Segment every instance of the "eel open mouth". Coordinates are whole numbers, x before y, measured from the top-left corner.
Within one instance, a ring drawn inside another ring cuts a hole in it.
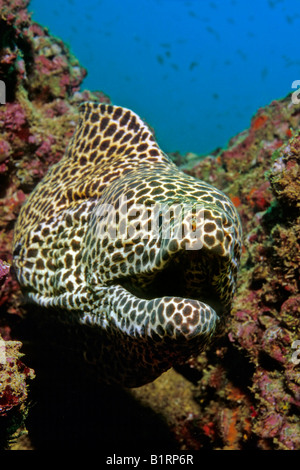
[[[131,293],[140,298],[149,300],[164,296],[173,297],[173,296],[198,300],[207,303],[216,310],[218,314],[221,314],[222,306],[220,298],[213,285],[213,277],[217,274],[212,272],[211,266],[215,265],[213,258],[205,250],[201,250],[201,253],[193,251],[177,254],[166,264],[162,270],[140,276],[138,275],[126,278],[119,283]]]
[[[222,302],[214,286],[218,275],[218,263],[215,256],[203,249],[198,251],[180,251],[172,255],[161,269],[121,279],[118,284],[110,287],[110,293],[113,297],[113,307],[116,314],[116,323],[121,330],[133,336],[146,336],[163,338],[168,337],[190,339],[200,335],[207,337],[212,335],[215,329],[222,311]]]

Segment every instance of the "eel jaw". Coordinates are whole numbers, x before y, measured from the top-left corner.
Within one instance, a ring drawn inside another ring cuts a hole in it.
[[[166,339],[174,340],[174,344],[179,341],[183,349],[199,348],[200,344],[207,342],[214,333],[219,322],[219,317],[222,313],[222,306],[216,291],[212,289],[213,279],[216,273],[207,267],[213,264],[210,253],[203,249],[197,252],[180,250],[173,254],[157,269],[120,279],[114,279],[114,283],[107,287],[105,298],[108,314],[105,326],[112,327],[121,334],[135,338],[148,339],[158,344]],[[192,282],[189,280],[192,274]]]
[[[191,356],[199,354],[210,342],[221,323],[219,315],[223,317],[224,305],[218,293],[219,270],[222,266],[222,261],[208,250],[203,248],[197,252],[184,250],[180,247],[176,252],[169,252],[169,257],[161,256],[162,264],[155,262],[150,265],[144,265],[142,272],[115,278],[104,286],[94,284],[94,294],[97,289],[99,296],[93,312],[85,312],[81,320],[83,324],[94,325],[102,336],[103,348],[107,347],[110,353],[101,354],[101,349],[92,351],[95,363],[98,363],[97,357],[107,357],[106,361],[100,360],[101,375],[107,383],[115,382],[126,387],[136,387],[152,381],[171,367],[183,363]],[[196,282],[196,286],[189,281],[191,272]],[[213,297],[215,304],[210,301]],[[182,277],[177,276],[180,272]]]
[[[128,388],[141,386],[154,380],[172,367],[184,363],[189,357],[198,355],[209,343],[218,323],[219,319],[215,311],[208,305],[200,301],[178,297],[164,297],[147,300],[138,298],[120,285],[113,285],[108,288],[102,300],[102,307],[95,313],[93,322],[90,315],[82,319],[83,326],[89,327],[87,335],[89,341],[85,343],[84,356],[87,361],[96,367],[96,372],[99,379],[109,384],[117,384]],[[91,337],[100,335],[100,340],[91,341]],[[96,323],[97,328],[90,328],[91,323]],[[96,349],[93,344],[99,345]],[[98,322],[102,315],[101,323]]]
[[[198,355],[207,346],[215,332],[219,319],[215,311],[208,305],[200,301],[178,297],[164,297],[147,300],[136,297],[119,284],[108,287],[106,299],[109,303],[110,315],[106,322],[105,335],[105,344],[109,344],[109,353],[106,364],[100,363],[96,358],[95,363],[100,371],[99,375],[108,383],[115,383],[127,387],[138,387],[154,380],[171,367],[184,363],[189,357]]]
[[[171,367],[185,362],[189,357],[199,354],[209,343],[220,323],[219,317],[215,310],[207,303],[203,301],[203,288],[199,294],[200,298],[196,299],[197,291],[190,289],[179,291],[178,285],[172,285],[177,275],[175,264],[181,272],[185,256],[192,258],[194,267],[195,254],[176,252],[168,261],[165,266],[156,272],[143,273],[142,277],[149,275],[150,284],[146,285],[143,290],[137,288],[136,284],[128,277],[124,279],[114,279],[114,283],[108,286],[99,287],[99,304],[92,312],[86,312],[81,319],[81,323],[87,325],[94,325],[93,332],[98,331],[101,338],[99,349],[92,348],[89,355],[94,359],[88,360],[97,366],[99,375],[107,383],[117,383],[127,387],[136,387],[152,381]],[[164,286],[162,277],[165,273],[170,282],[169,285]],[[205,258],[204,250],[200,250],[196,256]],[[206,259],[205,266],[211,265],[211,259]],[[171,273],[175,268],[174,276],[170,277]],[[212,272],[208,277],[211,281]],[[90,339],[92,331],[88,332]],[[104,350],[106,346],[109,353]],[[146,292],[148,299],[144,296]]]
[[[148,300],[136,297],[120,285],[109,287],[108,293],[114,315],[110,317],[110,322],[114,324],[116,328],[124,334],[134,337],[154,340],[156,342],[160,342],[167,338],[179,341],[183,340],[187,342],[198,339],[202,336],[201,342],[207,341],[214,331],[219,318],[214,309],[207,304],[198,300],[186,298],[165,296]]]

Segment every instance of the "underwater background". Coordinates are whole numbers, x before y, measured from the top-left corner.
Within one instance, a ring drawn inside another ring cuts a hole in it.
[[[300,450],[300,438],[300,96],[291,83],[300,79],[296,32],[299,28],[299,2],[285,1],[125,1],[105,0],[101,2],[0,0],[0,433],[0,449],[104,449],[125,454],[129,450],[181,453],[185,450]],[[29,320],[32,304],[26,304],[13,269],[13,233],[20,209],[51,166],[63,157],[78,121],[78,107],[84,101],[127,106],[140,115],[153,128],[161,147],[182,171],[221,190],[229,197],[239,213],[243,229],[242,255],[234,301],[223,336],[216,339],[204,352],[163,374],[155,381],[138,388],[127,390],[103,386],[89,367],[58,347],[65,344],[64,328]]]
[[[64,40],[88,72],[82,86],[91,90],[104,89],[114,104],[133,109],[154,128],[159,143],[166,152],[192,152],[205,154],[225,145],[232,136],[248,127],[250,119],[258,108],[267,104],[273,99],[282,97],[291,91],[292,82],[300,77],[300,62],[298,54],[298,42],[300,22],[300,3],[292,0],[183,0],[88,0],[84,2],[77,0],[51,1],[31,0],[30,5],[34,20],[48,27],[52,34]]]

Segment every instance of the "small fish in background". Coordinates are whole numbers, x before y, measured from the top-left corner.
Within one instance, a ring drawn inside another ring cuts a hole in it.
[[[170,49],[171,48],[171,44],[169,43],[160,43],[160,46],[164,48]]]
[[[264,80],[265,80],[269,72],[267,67],[264,67],[261,71],[261,79]]]
[[[179,69],[178,65],[173,63],[172,62],[171,66],[174,70],[178,71]]]
[[[213,93],[212,95],[213,99],[218,100],[219,98],[219,94],[217,93]]]
[[[167,50],[168,51],[165,51],[164,55],[165,53],[165,57],[170,58],[171,56],[171,52]]]
[[[294,60],[289,57],[285,55],[282,55],[281,57],[285,62],[285,67],[288,67],[295,66],[299,67],[300,63],[299,59],[298,61]]]
[[[206,29],[207,32],[213,35],[216,39],[216,40],[220,41],[220,36],[218,32],[213,28],[211,26],[207,26]]]
[[[285,55],[282,55],[281,57],[285,62],[285,66],[287,67],[292,66],[294,65],[294,61],[289,57]]]
[[[162,65],[164,64],[164,57],[160,55],[157,55],[156,58],[159,64]]]
[[[239,48],[236,52],[242,59],[242,60],[246,61],[247,59],[247,55],[240,49]]]
[[[294,21],[299,18],[299,15],[297,14],[293,14],[293,16],[289,16],[289,15],[286,16],[286,20],[289,24],[293,24]]]
[[[282,2],[282,0],[269,0],[268,3],[270,7],[271,8],[275,8],[275,7],[277,4]]]
[[[191,71],[199,65],[198,62],[194,61],[192,62],[191,62],[189,66],[189,70]]]

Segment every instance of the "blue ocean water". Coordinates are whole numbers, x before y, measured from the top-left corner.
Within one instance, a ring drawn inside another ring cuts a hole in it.
[[[81,88],[101,90],[110,96],[113,103],[127,107],[135,111],[155,129],[157,139],[161,147],[168,152],[178,151],[205,154],[220,146],[225,146],[231,137],[248,127],[252,116],[258,108],[286,95],[292,91],[292,82],[300,78],[299,30],[300,22],[300,2],[289,0],[168,0],[84,0],[31,0],[30,7],[34,20],[49,28],[50,32],[64,40],[89,73]]]

